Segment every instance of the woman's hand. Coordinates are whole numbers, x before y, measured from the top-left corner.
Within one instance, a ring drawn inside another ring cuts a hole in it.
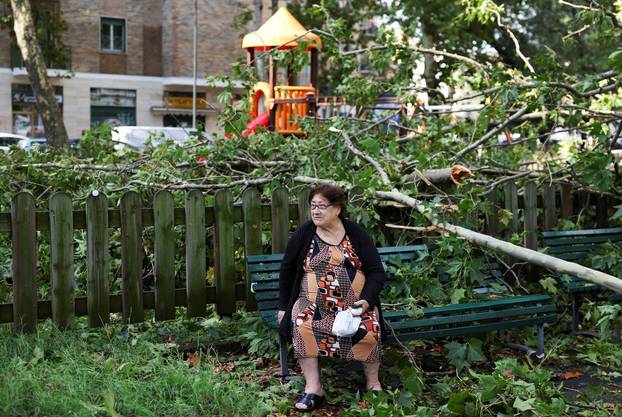
[[[353,303],[353,307],[362,307],[362,314],[369,310],[370,305],[369,304],[367,301],[368,300],[360,300]]]
[[[277,320],[279,324],[282,320],[285,314],[285,311],[283,310],[279,310],[277,314]]]

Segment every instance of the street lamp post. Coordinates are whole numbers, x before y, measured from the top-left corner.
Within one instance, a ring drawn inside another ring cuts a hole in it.
[[[198,15],[198,9],[197,0],[194,0],[194,14],[193,37],[193,87],[192,98],[193,102],[192,106],[192,128],[196,130],[197,106],[196,102],[197,98],[197,93],[196,89],[197,83],[197,37]]]

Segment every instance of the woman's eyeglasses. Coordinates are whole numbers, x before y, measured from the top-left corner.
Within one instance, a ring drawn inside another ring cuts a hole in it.
[[[310,205],[310,209],[312,210],[319,209],[320,211],[324,211],[325,210],[333,204],[315,204],[311,203]]]

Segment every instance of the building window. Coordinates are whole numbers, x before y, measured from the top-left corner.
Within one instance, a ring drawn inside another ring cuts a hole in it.
[[[126,50],[125,46],[126,40],[126,27],[124,19],[105,18],[101,18],[101,23],[100,44],[102,52],[125,52]]]
[[[136,90],[111,89],[105,88],[91,88],[91,127],[97,127],[104,123],[113,126],[118,126],[127,125],[132,126],[136,125]]]
[[[13,125],[13,132],[19,134],[31,137],[45,137],[45,132],[44,126],[36,107],[36,100],[29,84],[12,84],[12,103]],[[57,102],[62,113],[63,101],[63,96],[62,87],[56,85],[54,89]]]

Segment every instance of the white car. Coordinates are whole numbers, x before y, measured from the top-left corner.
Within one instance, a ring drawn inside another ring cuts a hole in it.
[[[0,150],[7,154],[9,153],[10,147],[13,145],[18,146],[19,142],[23,140],[29,140],[29,138],[25,136],[11,133],[4,133],[0,132]]]
[[[27,152],[37,148],[45,148],[47,145],[47,138],[42,137],[38,138],[29,138],[23,139],[18,142],[17,146]]]
[[[112,129],[112,141],[115,142],[115,149],[120,150],[127,148],[134,150],[140,151],[144,150],[149,140],[155,146],[170,140],[177,144],[181,144],[198,135],[197,130],[192,128],[170,127],[131,126],[119,126]]]

